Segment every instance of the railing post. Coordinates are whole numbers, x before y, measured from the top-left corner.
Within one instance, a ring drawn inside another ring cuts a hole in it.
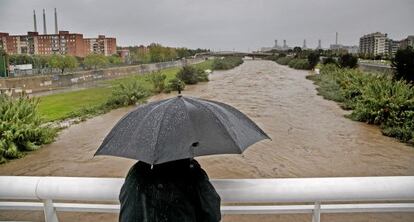
[[[320,202],[318,201],[314,203],[314,207],[313,214],[312,222],[320,222],[320,207],[321,209]]]
[[[56,213],[56,209],[54,208],[52,200],[44,200],[43,202],[44,208],[45,222],[58,222],[57,214]]]

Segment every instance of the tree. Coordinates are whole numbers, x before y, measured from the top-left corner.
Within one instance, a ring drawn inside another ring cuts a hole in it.
[[[84,60],[84,64],[88,67],[96,69],[100,67],[102,67],[108,64],[109,62],[105,55],[98,54],[91,54],[87,56],[86,56]]]
[[[309,67],[310,69],[314,69],[317,64],[318,64],[319,60],[319,54],[316,52],[312,52],[308,55],[307,59],[308,58]]]
[[[62,73],[63,73],[65,69],[73,69],[78,67],[79,65],[79,64],[77,60],[74,56],[64,56],[63,59],[63,66],[61,67]]]
[[[356,68],[358,64],[358,59],[357,57],[352,55],[353,54],[346,53],[348,54],[343,54],[343,55],[339,57],[339,66],[343,68]]]
[[[300,53],[302,50],[302,48],[297,46],[293,48],[293,52],[298,53]]]
[[[111,55],[113,56],[109,56],[108,59],[109,63],[114,65],[118,65],[123,63],[122,58],[117,55]]]
[[[63,74],[65,69],[72,69],[78,67],[78,63],[76,58],[72,56],[64,56],[58,55],[54,55],[50,57],[48,63],[51,68],[56,68],[60,69],[62,74]]]
[[[409,82],[414,83],[414,49],[410,47],[406,47],[408,48],[402,50],[398,50],[395,56],[392,60],[392,66],[395,72],[394,77],[397,79],[403,79]]]

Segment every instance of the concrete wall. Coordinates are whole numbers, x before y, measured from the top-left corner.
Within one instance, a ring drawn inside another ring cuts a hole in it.
[[[370,64],[365,63],[361,63],[357,65],[361,70],[371,72],[379,72],[389,74],[393,72],[393,69],[389,66],[384,65]]]
[[[0,92],[12,93],[14,94],[23,92],[30,93],[38,92],[57,89],[99,80],[110,79],[132,74],[141,74],[162,69],[173,67],[181,67],[186,64],[193,64],[201,62],[205,59],[202,58],[195,59],[181,60],[168,62],[148,64],[111,68],[79,72],[61,75],[45,75],[14,78],[0,78]]]

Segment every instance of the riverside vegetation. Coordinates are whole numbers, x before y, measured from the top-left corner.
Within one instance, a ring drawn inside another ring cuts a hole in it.
[[[13,99],[4,95],[0,95],[0,163],[4,163],[8,159],[19,158],[23,156],[25,152],[38,149],[40,145],[52,142],[56,134],[56,130],[42,125],[41,117],[37,111],[38,100],[34,99],[23,98]]]
[[[186,84],[194,84],[204,81],[208,81],[208,73],[203,71],[207,69],[213,69],[213,64],[218,60],[210,60],[199,64],[183,67],[182,69],[176,68],[171,68],[156,72],[149,73],[144,75],[136,75],[114,80],[105,81],[103,86],[72,92],[68,92],[35,98],[22,97],[18,98],[12,98],[5,95],[0,95],[0,163],[4,163],[9,159],[20,158],[28,151],[37,149],[43,144],[51,143],[57,134],[58,129],[54,128],[48,123],[52,121],[59,121],[71,118],[78,118],[83,119],[105,113],[113,109],[121,107],[144,103],[148,97],[154,94],[164,92],[179,91],[183,90]],[[228,59],[224,58],[221,62],[234,64],[234,58]]]
[[[397,138],[402,141],[414,144],[414,89],[413,85],[404,80],[396,79],[389,75],[370,73],[363,72],[357,69],[341,68],[334,64],[322,65],[319,75],[311,75],[307,77],[312,80],[319,86],[317,90],[324,98],[339,102],[343,108],[352,110],[348,117],[354,120],[379,125],[383,134],[389,136]]]

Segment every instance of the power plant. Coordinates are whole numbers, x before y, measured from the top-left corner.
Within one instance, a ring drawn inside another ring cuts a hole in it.
[[[106,56],[116,54],[116,38],[108,37],[104,35],[98,35],[98,37],[92,38],[84,38],[83,34],[77,33],[72,33],[68,31],[59,30],[58,21],[57,9],[54,7],[54,32],[49,33],[47,32],[46,9],[42,9],[43,23],[43,33],[39,33],[37,22],[36,11],[33,9],[33,30],[29,31],[26,35],[11,35],[5,32],[0,32],[0,46],[9,54],[18,54],[41,55],[47,56],[56,54],[67,55],[82,57],[92,53],[105,55]]]
[[[55,34],[58,34],[58,25],[57,16],[57,12],[56,8],[54,8],[54,12],[55,26]]]
[[[58,25],[57,13],[57,9],[55,8],[54,7],[54,11],[55,29],[55,33],[53,34],[59,34]],[[46,16],[45,9],[43,9],[43,34],[47,34]],[[34,32],[38,32],[37,27],[37,21],[36,12],[37,11],[33,10],[33,16]]]
[[[34,32],[37,32],[37,23],[35,10],[33,10],[33,14],[34,24]]]

